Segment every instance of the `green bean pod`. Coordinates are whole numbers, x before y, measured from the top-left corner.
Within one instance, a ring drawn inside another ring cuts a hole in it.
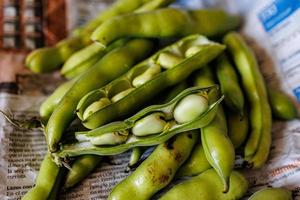
[[[143,152],[141,147],[134,147],[132,150],[130,158],[128,164],[128,168],[129,168],[137,164],[142,155]]]
[[[43,122],[47,122],[53,111],[63,97],[68,91],[72,86],[75,81],[73,80],[69,80],[71,81],[68,81],[59,86],[47,99],[41,104],[39,112]]]
[[[63,40],[60,42],[54,47],[48,47],[40,48],[31,52],[26,58],[25,63],[26,66],[32,71],[36,73],[45,73],[53,71],[59,68],[72,54],[85,46],[80,37],[74,37],[67,39]]]
[[[199,175],[172,187],[172,188],[161,197],[160,200],[183,200],[181,199],[197,200],[201,199],[206,200],[237,200],[242,198],[245,194],[248,188],[248,183],[245,177],[240,173],[236,171],[232,171],[230,178],[230,190],[226,193],[222,192],[223,184],[218,175],[213,169],[209,169]]]
[[[181,167],[178,171],[177,175],[178,177],[187,176],[194,176],[199,174],[212,167],[211,165],[206,158],[201,139],[201,137],[200,137],[193,150],[190,157],[189,158]],[[193,78],[194,78],[194,85],[196,85],[200,87],[205,87],[215,85],[214,80],[213,74],[212,74],[211,70],[208,69],[208,67],[204,67],[196,72]],[[210,99],[217,99],[219,95],[217,90],[213,90],[208,93],[210,94],[209,95]]]
[[[227,135],[227,128],[225,116],[222,107],[220,107],[213,121],[207,126],[201,129],[201,140],[206,158],[209,163],[216,171],[220,177],[223,183],[224,187],[223,191],[227,192],[229,188],[229,178],[233,169],[235,158],[235,153],[234,148],[230,140]],[[199,71],[196,75],[196,83],[203,87],[214,83],[212,73],[209,68],[204,68]],[[210,101],[215,101],[218,97],[219,94],[216,92],[214,93],[210,93],[208,94]]]
[[[101,45],[106,46],[112,42],[120,38],[129,37],[163,38],[168,37],[175,37],[186,36],[192,34],[201,34],[207,36],[215,36],[223,34],[238,27],[240,23],[240,18],[236,16],[232,16],[220,10],[193,10],[187,11],[174,8],[165,8],[148,12],[127,14],[123,16],[115,17],[102,23],[91,35],[91,39],[100,43]]]
[[[173,0],[118,0],[117,2],[105,10],[100,13],[96,18],[92,20],[83,27],[75,36],[64,39],[53,47],[40,48],[31,52],[26,59],[25,65],[29,68],[36,73],[41,73],[50,72],[57,69],[74,53],[91,43],[90,36],[91,32],[98,26],[103,22],[113,17],[127,13],[133,12],[133,11],[141,9],[141,11],[147,11],[166,6],[173,2]]]
[[[239,85],[238,78],[236,73],[233,67],[224,53],[223,55],[218,58],[216,62],[216,73],[218,80],[220,84],[221,90],[225,97],[224,101],[227,107],[231,109],[232,111],[240,113],[241,119],[243,115],[244,105],[244,98],[243,93]]]
[[[211,168],[212,168],[205,155],[205,154],[202,143],[201,144],[201,139],[200,136],[190,156],[185,163],[181,166],[176,175],[176,177],[193,176],[197,175]]]
[[[264,188],[254,193],[248,200],[262,200],[266,199],[279,200],[292,200],[292,195],[291,191],[288,190],[283,188]]]
[[[137,65],[125,74],[102,88],[89,93],[82,98],[78,104],[77,109],[78,110],[77,115],[81,119],[84,126],[90,129],[93,129],[111,121],[129,115],[164,89],[180,82],[186,78],[195,70],[200,68],[218,55],[224,48],[223,46],[213,42],[211,42],[204,37],[199,35],[193,35],[182,39],[171,45],[159,51],[147,59]],[[141,75],[155,63],[155,66],[160,53],[166,53],[164,52],[172,53],[182,57],[182,61],[172,68],[166,69],[160,73],[155,75],[143,84],[135,88],[130,93],[119,100],[110,104],[103,108],[95,111],[94,113],[86,118],[83,118],[84,111],[95,101],[103,97],[111,98],[117,94],[128,89],[133,88],[132,83],[135,79]],[[194,46],[198,46],[201,47],[197,53],[189,57],[184,57],[185,51]]]
[[[242,37],[237,33],[232,32],[228,34],[224,37],[224,42],[227,46],[228,50],[232,57],[239,73],[241,77],[243,87],[249,101],[250,113],[249,112],[250,126],[250,136],[246,143],[244,154],[246,160],[251,167],[258,168],[264,164],[268,157],[271,144],[271,125],[272,121],[271,110],[268,102],[268,98],[265,85],[264,80],[260,72],[255,56]]]
[[[64,171],[64,169],[57,166],[53,161],[50,155],[51,154],[46,154],[43,161],[42,161],[36,181],[36,182],[35,186],[26,193],[22,198],[22,200],[45,200],[49,199],[50,196],[55,197],[53,196],[57,197],[57,191],[52,193],[52,190],[56,189],[57,185],[59,184],[60,180],[63,175]]]
[[[228,129],[228,134],[231,141],[235,148],[236,149],[240,147],[246,141],[248,133],[249,127],[249,123],[248,114],[246,110],[247,109],[244,109],[243,116],[242,120],[241,117],[239,113],[235,113],[229,112],[231,111],[226,112],[227,125]]]
[[[85,155],[76,159],[71,168],[69,172],[67,173],[66,178],[64,185],[64,189],[68,189],[74,186],[84,179],[87,176],[97,167],[102,160],[102,158],[101,156],[91,155]]]
[[[294,119],[298,117],[298,113],[296,108],[290,98],[283,93],[279,91],[277,91],[273,89],[268,89],[269,102],[271,107],[272,113],[272,115],[276,118],[283,120],[290,120]]]
[[[116,16],[121,15],[128,13],[135,12],[143,12],[157,9],[158,8],[167,6],[173,2],[175,1],[173,0],[119,0],[114,3],[114,4],[103,11],[97,16],[86,24],[85,24],[83,28],[80,28],[79,34],[85,34],[83,35],[89,34],[101,24],[107,20],[108,20]]]
[[[90,69],[85,73],[81,75],[78,79],[65,95],[55,109],[49,119],[46,129],[47,141],[49,148],[50,152],[56,152],[58,143],[59,143],[63,133],[70,123],[75,116],[76,106],[79,100],[87,93],[106,84],[124,73],[132,66],[136,63],[140,61],[150,54],[153,48],[153,42],[147,40],[141,39],[137,39],[128,41],[124,46],[117,48],[107,54],[98,62]]]
[[[89,67],[90,66],[91,66],[99,60],[105,55],[106,51],[100,46],[95,43],[93,43],[76,52],[66,60],[60,71],[62,75],[66,76],[67,78],[71,78],[74,76],[78,73],[80,73],[84,71],[88,62]],[[76,71],[74,75],[74,71]]]
[[[88,154],[103,155],[115,155],[126,151],[135,147],[148,146],[156,145],[166,141],[175,135],[179,134],[179,133],[204,127],[212,121],[215,115],[219,105],[223,98],[223,96],[215,102],[211,103],[206,111],[191,121],[183,124],[178,124],[173,119],[172,112],[180,100],[189,95],[195,93],[207,92],[216,89],[216,85],[206,88],[198,87],[186,89],[171,101],[162,105],[155,105],[147,107],[131,117],[123,121],[113,122],[90,131],[80,132],[75,132],[75,137],[80,142],[66,144],[62,145],[60,149],[57,153],[53,154],[56,158],[56,162],[60,165],[60,160],[65,158]],[[168,122],[161,132],[157,134],[144,136],[136,136],[132,134],[131,130],[136,124],[138,122],[146,116],[153,113],[160,113],[165,116]],[[92,139],[100,137],[112,133],[127,137],[127,141],[123,141],[119,144],[109,145],[100,144],[100,145],[93,143]]]
[[[139,200],[146,200],[151,198],[155,193],[163,188],[170,183],[178,169],[182,164],[188,157],[195,143],[197,137],[197,133],[193,132],[186,132],[172,138],[168,141],[164,143],[159,145],[154,151],[136,170],[121,182],[117,184],[110,194],[108,198],[110,200],[122,200],[126,199]]]
[[[61,74],[70,79],[75,77],[82,73],[91,67],[98,61],[107,53],[112,50],[126,43],[126,40],[119,40],[121,41],[117,41],[105,49],[99,45],[95,43],[93,43],[78,51],[73,54],[64,64],[61,69]]]

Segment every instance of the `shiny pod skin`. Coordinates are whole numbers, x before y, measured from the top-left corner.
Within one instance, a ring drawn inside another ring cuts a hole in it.
[[[197,176],[193,177],[174,186],[159,199],[162,200],[186,200],[184,199],[193,200],[237,200],[244,196],[248,188],[248,183],[245,177],[240,173],[236,171],[233,171],[230,177],[230,188],[227,193],[223,193],[223,183],[214,169],[209,169]]]
[[[46,131],[47,143],[50,151],[54,153],[57,149],[57,146],[65,130],[76,116],[75,112],[78,101],[87,93],[104,85],[108,83],[112,80],[118,77],[130,69],[133,65],[142,60],[146,57],[153,51],[154,43],[148,40],[140,39],[129,40],[124,46],[115,49],[107,54],[98,62],[91,68],[88,71],[81,75],[75,83],[64,96],[60,102],[54,110],[48,121],[45,131]]]
[[[102,23],[91,35],[91,39],[104,46],[107,46],[114,41],[120,38],[131,37],[155,38],[178,37],[186,36],[192,34],[201,34],[207,36],[218,36],[235,29],[239,26],[241,21],[239,17],[227,14],[226,12],[219,10],[190,10],[190,11],[174,8],[163,8],[148,12],[127,14],[123,16],[115,17]]]
[[[175,85],[187,78],[193,71],[202,67],[224,50],[224,46],[210,41],[206,38],[200,35],[192,35],[182,39],[171,45],[159,51],[147,59],[135,66],[125,74],[102,88],[93,91],[84,96],[77,105],[77,114],[80,119],[82,114],[89,104],[90,104],[103,93],[108,97],[116,91],[113,90],[119,90],[126,86],[126,84],[131,87],[131,82],[137,72],[152,65],[151,63],[155,62],[160,53],[166,51],[183,51],[190,46],[197,45],[201,45],[202,49],[192,56],[184,59],[175,66],[160,73],[155,76],[150,80],[140,86],[135,88],[130,93],[119,100],[99,110],[92,115],[82,121],[82,124],[89,129],[94,129],[102,125],[112,121],[129,115],[135,111],[141,106],[155,96],[164,89],[173,85]]]
[[[56,190],[57,185],[59,185],[62,177],[64,173],[64,169],[57,166],[52,160],[50,154],[46,154],[41,164],[38,175],[35,182],[35,186],[26,193],[22,198],[22,200],[48,200],[51,196],[56,198],[58,194]]]
[[[264,188],[254,193],[248,200],[266,200],[270,199],[275,200],[292,200],[292,195],[291,191],[288,190],[283,188]]]
[[[282,92],[271,89],[268,88],[268,93],[270,105],[272,110],[272,114],[275,118],[283,120],[290,120],[294,119],[298,117],[298,113],[296,108],[290,98],[283,93]]]
[[[188,157],[194,145],[197,138],[197,132],[187,132],[178,135],[172,138],[168,141],[164,143],[159,145],[154,151],[135,171],[122,181],[114,187],[107,200],[124,200],[128,199],[133,200],[148,200],[157,192],[169,184],[178,169]]]

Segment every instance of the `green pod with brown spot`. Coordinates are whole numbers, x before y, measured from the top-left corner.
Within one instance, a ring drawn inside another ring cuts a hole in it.
[[[246,140],[248,135],[249,128],[249,124],[248,113],[246,109],[244,109],[243,114],[243,118],[241,118],[240,114],[231,112],[230,111],[226,112],[226,117],[228,130],[228,134],[231,141],[235,148],[236,149],[240,147]]]
[[[193,176],[197,175],[211,168],[212,168],[205,155],[205,154],[201,141],[201,139],[200,136],[190,156],[185,163],[181,166],[176,175],[176,177]]]
[[[164,143],[159,145],[151,155],[130,175],[121,182],[117,184],[110,194],[108,198],[110,200],[123,200],[127,199],[136,200],[148,200],[157,192],[169,184],[173,178],[177,170],[188,157],[195,143],[198,133],[194,132],[187,132],[178,135],[172,138],[168,141]]]

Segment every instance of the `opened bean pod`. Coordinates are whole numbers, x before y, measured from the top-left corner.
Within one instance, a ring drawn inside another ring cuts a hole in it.
[[[219,104],[222,101],[223,97],[214,102],[210,102],[210,104],[204,103],[202,98],[200,101],[191,101],[194,107],[206,107],[206,108],[194,114],[194,119],[190,118],[191,114],[187,114],[188,117],[191,121],[183,123],[178,123],[173,115],[174,111],[182,106],[180,103],[184,99],[192,95],[199,95],[206,99],[206,93],[217,89],[216,85],[210,87],[204,88],[197,87],[186,89],[171,101],[169,103],[161,105],[155,105],[147,107],[131,117],[123,121],[119,121],[111,123],[90,131],[75,133],[75,137],[79,142],[61,145],[61,150],[54,154],[59,164],[62,158],[87,154],[106,155],[114,155],[128,150],[135,147],[142,146],[152,146],[164,142],[177,134],[182,132],[201,128],[207,125],[214,117]],[[187,115],[186,112],[190,112],[190,106],[186,109],[182,109],[182,115]],[[157,118],[157,113],[159,113],[160,118]],[[132,131],[138,129],[137,133]]]
[[[135,66],[125,74],[102,88],[91,92],[84,96],[77,105],[77,116],[81,119],[84,126],[90,129],[96,128],[104,124],[125,116],[131,114],[164,89],[168,87],[176,84],[182,81],[190,75],[194,71],[200,68],[218,55],[225,48],[221,45],[210,41],[204,37],[199,35],[193,35],[182,39],[175,43],[159,51],[147,59]],[[100,101],[104,98],[110,100],[111,103],[103,107],[102,104],[99,108],[95,103]],[[197,51],[187,57],[185,55],[187,51],[195,46],[199,47]],[[167,57],[160,55],[169,55]],[[163,66],[159,65],[163,62]]]
[[[187,176],[194,176],[199,174],[203,172],[212,167],[205,155],[204,149],[202,144],[201,137],[199,137],[197,142],[190,156],[186,162],[182,165],[178,171],[176,176],[178,177]],[[208,66],[197,71],[196,72],[193,78],[194,80],[194,85],[196,85],[200,87],[205,87],[215,85],[214,78],[212,71],[208,69]],[[217,90],[211,90],[209,94],[210,98],[208,99],[217,99],[219,95]]]
[[[141,39],[129,40],[124,46],[115,49],[104,56],[96,65],[91,68],[85,73],[80,76],[64,96],[59,103],[55,109],[50,117],[45,131],[46,131],[47,142],[50,150],[52,152],[56,151],[59,142],[65,130],[70,124],[70,122],[74,119],[76,115],[75,113],[77,104],[82,97],[87,93],[108,83],[112,80],[126,72],[131,67],[138,62],[142,60],[146,57],[152,52],[153,48],[153,42],[147,40]]]

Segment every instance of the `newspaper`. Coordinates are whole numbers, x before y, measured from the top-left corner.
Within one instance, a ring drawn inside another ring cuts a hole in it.
[[[212,0],[192,0],[188,1],[180,0],[173,6],[182,6],[190,8],[213,7],[220,7],[234,13],[238,13],[244,16],[244,25],[241,31],[247,38],[249,43],[254,49],[264,76],[270,87],[280,88],[292,97],[299,108],[300,64],[300,40],[299,30],[300,12],[298,0],[285,1],[281,0],[267,0],[263,1],[255,0],[232,1]],[[40,129],[27,130],[18,128],[9,123],[4,117],[0,116],[0,200],[16,200],[21,198],[34,184],[40,164],[46,151],[46,145],[43,133]],[[294,120],[289,122],[274,121],[272,132],[273,138],[269,160],[263,168],[258,170],[242,170],[249,181],[250,185],[249,191],[245,198],[258,189],[265,186],[284,187],[293,191],[294,199],[300,200],[300,120]],[[0,90],[0,109],[13,114],[16,119],[29,119],[33,117],[38,117],[38,110],[41,103],[63,80],[57,74],[51,75],[33,75],[26,72],[9,79],[9,83],[5,85],[6,90]],[[77,186],[61,195],[59,199],[91,200],[98,199],[105,199],[113,187],[131,172],[125,172],[130,152],[105,159],[94,172]],[[93,0],[85,1],[67,1],[68,10],[78,11],[69,14],[69,26],[70,30],[95,15],[97,2],[102,10],[110,1]],[[0,77],[5,77],[3,64],[0,60]],[[8,81],[0,78],[0,87],[3,81]]]

